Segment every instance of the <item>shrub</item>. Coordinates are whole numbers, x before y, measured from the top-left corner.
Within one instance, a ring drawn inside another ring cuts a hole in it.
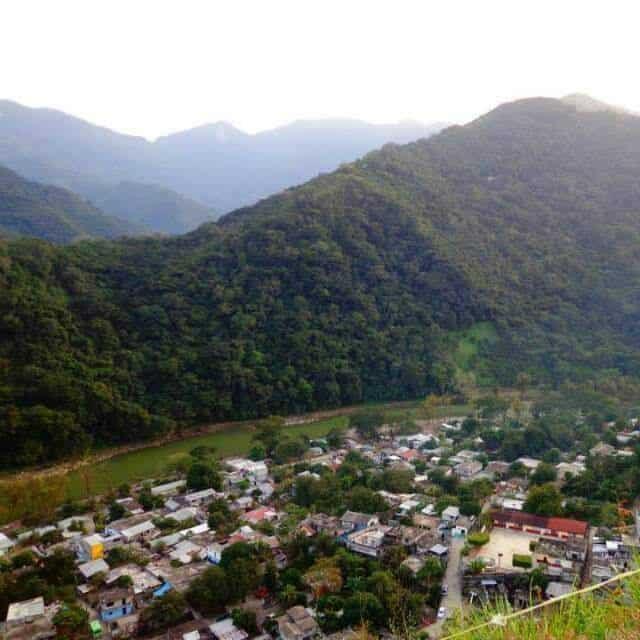
[[[533,565],[533,561],[532,556],[523,554],[513,554],[512,564],[514,567],[518,567],[526,569],[530,569]]]
[[[490,538],[489,534],[485,532],[476,532],[468,535],[467,540],[469,544],[473,546],[478,547],[482,546],[488,542]]]

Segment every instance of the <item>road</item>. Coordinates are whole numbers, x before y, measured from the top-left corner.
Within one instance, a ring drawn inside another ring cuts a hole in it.
[[[449,549],[449,558],[443,582],[448,586],[448,592],[443,597],[439,606],[446,608],[448,618],[454,612],[462,606],[462,577],[460,569],[461,561],[462,557],[461,552],[465,542],[465,537],[453,537]],[[425,628],[429,635],[429,638],[439,638],[442,633],[445,620],[439,620],[435,623]]]

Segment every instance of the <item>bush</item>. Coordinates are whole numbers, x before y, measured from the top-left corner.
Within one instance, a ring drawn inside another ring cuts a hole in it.
[[[526,569],[530,569],[533,565],[533,561],[532,556],[523,554],[514,554],[513,556],[512,563],[514,567],[518,567]]]
[[[489,533],[483,532],[476,532],[468,535],[467,540],[468,543],[473,546],[478,547],[485,545],[489,541],[490,537]]]

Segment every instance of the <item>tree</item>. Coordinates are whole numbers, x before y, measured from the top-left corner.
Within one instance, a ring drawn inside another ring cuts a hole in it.
[[[285,423],[284,418],[277,416],[270,416],[256,423],[256,431],[253,436],[253,440],[260,442],[265,448],[268,455],[272,455],[278,444],[281,436],[281,430]]]
[[[372,514],[388,510],[389,506],[382,496],[368,488],[363,486],[357,486],[353,488],[348,497],[348,507],[350,510]]]
[[[555,481],[557,477],[557,473],[556,469],[552,464],[541,462],[530,476],[530,483],[533,485],[539,485]]]
[[[345,601],[344,608],[343,619],[345,626],[370,625],[374,627],[380,627],[384,625],[386,617],[384,608],[377,597],[373,593],[365,592],[356,592]]]
[[[252,635],[256,633],[258,629],[257,626],[256,613],[253,611],[237,608],[232,610],[232,617],[234,625],[244,630],[249,634]]]
[[[370,440],[376,438],[378,429],[384,424],[384,415],[378,412],[371,412],[369,413],[358,413],[351,416],[350,415],[349,422],[350,427],[355,428],[359,435],[364,439]]]
[[[60,640],[83,640],[90,637],[89,628],[89,617],[87,611],[82,607],[76,604],[64,604],[57,612],[52,621],[56,629],[56,637]]]
[[[552,484],[545,484],[532,487],[529,491],[523,509],[527,512],[542,516],[557,516],[562,514],[562,496],[556,487]]]
[[[222,490],[222,478],[214,463],[210,462],[195,461],[190,467],[186,477],[187,487],[192,490],[202,490],[211,488],[217,491]]]
[[[141,612],[140,617],[140,622],[143,629],[147,632],[156,632],[170,628],[181,622],[187,616],[187,606],[184,596],[176,590],[172,590],[164,595],[153,599],[150,605]]]
[[[121,504],[115,501],[113,501],[109,506],[109,521],[112,522],[120,519],[124,517],[126,511],[125,507]]]
[[[252,447],[249,453],[249,459],[256,461],[264,460],[267,455],[267,451],[265,447],[262,443],[255,443]]]
[[[278,583],[278,574],[277,569],[275,564],[272,560],[266,563],[265,569],[262,580],[263,585],[270,593],[274,593],[277,589]]]
[[[311,589],[316,601],[322,596],[331,593],[339,592],[342,588],[343,581],[341,572],[334,558],[321,558],[316,561],[304,575],[304,579],[306,583]]]
[[[223,610],[225,606],[230,600],[229,587],[226,572],[220,567],[214,566],[207,569],[198,577],[193,580],[186,593],[186,598],[190,605],[200,612],[205,615],[209,615],[217,613]]]

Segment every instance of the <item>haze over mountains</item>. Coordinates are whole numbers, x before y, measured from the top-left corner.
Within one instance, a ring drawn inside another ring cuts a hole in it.
[[[622,112],[579,109],[560,100],[535,98],[502,105],[471,123],[407,145],[388,145],[353,163],[175,238],[148,238],[82,243],[65,248],[31,240],[0,244],[0,363],[0,412],[4,412],[0,465],[30,464],[62,457],[90,443],[117,443],[158,435],[173,424],[290,413],[367,401],[421,397],[430,392],[453,392],[470,379],[490,385],[512,384],[524,372],[535,382],[557,384],[605,375],[640,376],[640,119]]]
[[[406,122],[395,125],[373,125],[354,120],[302,121],[250,136],[225,123],[210,124],[161,138],[153,143],[139,137],[120,134],[54,110],[28,108],[11,101],[0,101],[0,163],[26,178],[67,188],[89,200],[107,214],[119,217],[150,231],[173,234],[187,231],[232,209],[253,203],[264,197],[333,169],[389,142],[405,143],[432,134],[443,126]]]

